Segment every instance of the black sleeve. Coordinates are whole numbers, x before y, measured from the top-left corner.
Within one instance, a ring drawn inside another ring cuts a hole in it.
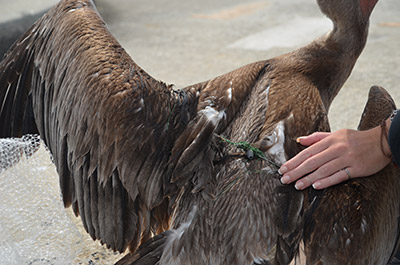
[[[394,117],[391,124],[389,132],[388,140],[389,144],[393,157],[394,162],[398,165],[400,166],[400,118],[399,111]]]

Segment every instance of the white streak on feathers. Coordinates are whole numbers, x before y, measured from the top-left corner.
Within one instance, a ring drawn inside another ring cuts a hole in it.
[[[232,93],[233,85],[233,81],[230,81],[230,87],[227,92],[228,92],[228,97],[230,103],[232,99]]]
[[[218,111],[213,108],[209,106],[205,107],[207,108],[201,110],[200,113],[200,114],[205,115],[208,120],[211,121],[214,126],[218,125],[219,121],[224,118],[226,117],[226,115],[225,111]]]
[[[282,164],[287,160],[284,148],[285,139],[284,128],[284,119],[277,124],[277,125],[273,131],[273,133],[276,138],[276,142],[272,146],[267,152],[268,154],[272,156],[277,163]]]

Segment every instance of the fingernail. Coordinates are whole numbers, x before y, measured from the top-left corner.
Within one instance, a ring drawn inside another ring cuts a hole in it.
[[[286,166],[282,166],[279,170],[278,168],[278,173],[281,175],[285,174],[287,171],[287,167]]]
[[[280,180],[282,184],[286,184],[290,182],[290,177],[286,175],[287,176],[283,176]]]
[[[295,188],[298,190],[300,190],[305,186],[303,182],[301,181],[300,181],[295,184]]]
[[[296,140],[297,143],[300,143],[301,140],[307,137],[301,136],[303,137],[298,137]]]
[[[314,189],[319,189],[320,185],[321,187],[321,183],[322,182],[318,181],[316,182],[312,185]]]

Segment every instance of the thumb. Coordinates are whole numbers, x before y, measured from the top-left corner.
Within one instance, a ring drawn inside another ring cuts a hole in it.
[[[306,136],[298,137],[296,140],[297,143],[299,143],[304,146],[308,146],[313,145],[313,144],[318,142],[326,137],[330,135],[330,133],[328,132],[316,132],[308,136]]]

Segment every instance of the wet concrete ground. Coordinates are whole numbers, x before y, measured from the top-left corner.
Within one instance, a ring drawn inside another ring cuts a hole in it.
[[[252,62],[267,59],[296,49],[330,30],[331,23],[320,12],[314,0],[274,0],[256,1],[234,0],[204,1],[188,0],[183,1],[175,0],[166,1],[158,0],[96,0],[98,8],[108,25],[110,30],[137,63],[156,78],[180,87],[206,80]],[[372,14],[369,39],[366,47],[357,63],[351,76],[333,103],[329,115],[333,131],[344,127],[356,128],[367,97],[369,87],[376,84],[387,88],[400,106],[400,0],[381,0]],[[34,1],[16,0],[12,1],[0,0],[0,24],[28,14],[35,14],[49,7],[58,1],[52,0],[38,0]],[[32,167],[45,167],[39,162],[34,162],[15,170],[22,175]],[[48,188],[44,187],[43,193],[48,189],[58,190],[58,177],[54,173],[49,173],[52,183]],[[26,205],[20,205],[26,211],[39,211]],[[82,264],[91,264],[88,257],[82,257]],[[20,186],[20,192],[24,192],[24,187]],[[32,187],[25,187],[27,193]],[[32,230],[36,223],[31,223]]]

